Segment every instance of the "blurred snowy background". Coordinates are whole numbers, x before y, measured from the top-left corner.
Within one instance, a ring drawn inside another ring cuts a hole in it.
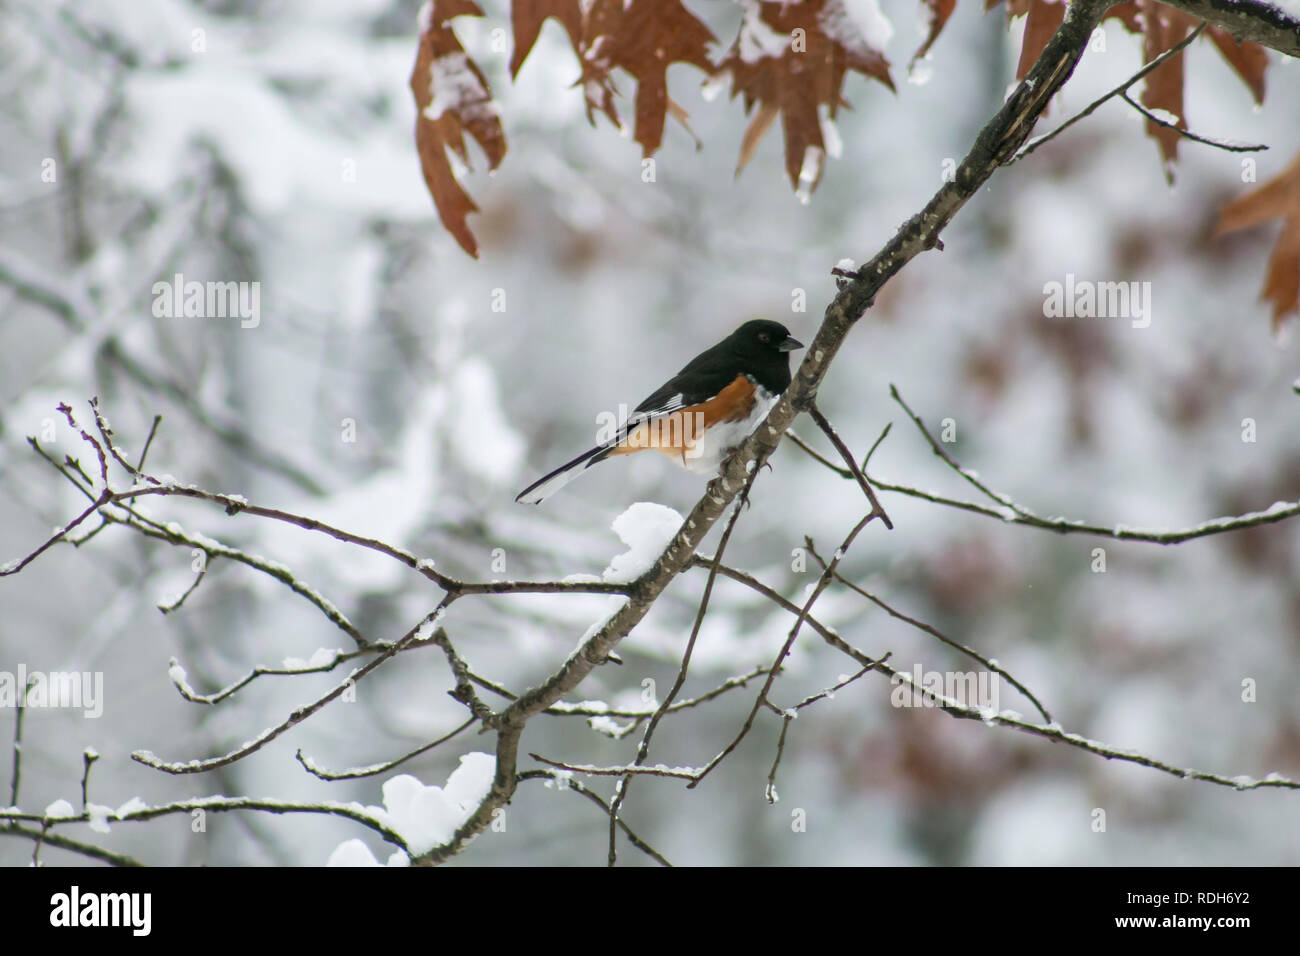
[[[0,561],[20,557],[85,505],[25,443],[53,421],[55,451],[87,456],[53,407],[99,395],[123,445],[137,454],[155,413],[163,414],[150,469],[407,546],[468,579],[597,573],[623,548],[608,526],[633,500],[690,509],[703,484],[647,455],[603,466],[538,509],[513,504],[518,488],[589,445],[598,412],[637,402],[691,356],[752,316],[776,317],[808,342],[834,289],[828,271],[841,258],[867,259],[939,186],[945,159],[959,159],[1011,83],[1021,28],[964,1],[914,81],[905,64],[922,39],[916,0],[884,0],[897,93],[853,75],[838,129],[844,146],[807,206],[789,192],[777,127],[739,178],[732,178],[746,116],[725,96],[704,100],[698,72],[679,65],[668,76],[704,147],[670,121],[653,184],[642,183],[640,148],[603,122],[588,126],[566,37],[551,20],[514,84],[490,31],[508,25],[504,0],[454,26],[500,100],[510,151],[496,176],[470,175],[481,260],[469,260],[437,223],[411,140],[417,0],[0,0]],[[1135,112],[1113,103],[995,180],[945,232],[946,250],[912,262],[853,333],[822,388],[820,403],[858,454],[893,420],[871,469],[877,477],[967,497],[887,395],[891,381],[928,423],[956,420],[955,456],[1040,514],[1171,529],[1300,497],[1300,364],[1293,344],[1274,338],[1258,292],[1275,226],[1211,241],[1216,206],[1243,191],[1241,156],[1184,142],[1172,188]],[[851,551],[846,572],[900,607],[997,659],[1038,693],[1065,728],[1180,765],[1233,774],[1300,773],[1300,534],[1288,522],[1171,548],[1047,534],[888,494],[895,532],[873,523]],[[1300,805],[1294,792],[1232,790],[1178,779],[928,710],[892,709],[886,681],[872,675],[805,711],[790,729],[774,807],[763,799],[779,724],[767,714],[739,751],[694,792],[673,781],[638,780],[623,811],[629,823],[676,864],[1300,864]],[[112,527],[78,550],[64,544],[0,587],[0,669],[103,671],[105,714],[28,711],[21,805],[37,811],[61,797],[78,806],[83,747],[99,750],[90,797],[108,805],[221,793],[379,803],[381,778],[326,785],[301,770],[296,748],[334,769],[388,759],[443,734],[464,719],[437,649],[407,654],[252,758],[212,774],[171,778],[128,759],[139,748],[176,760],[224,753],[335,684],[338,675],[262,679],[215,709],[182,701],[167,678],[174,655],[199,691],[347,640],[304,601],[249,569],[219,561],[182,609],[165,617],[154,607],[189,586],[191,553]],[[399,637],[441,594],[398,564],[303,531],[196,503],[157,499],[146,512],[287,564],[379,640]],[[794,598],[816,575],[790,568],[805,533],[828,554],[862,513],[861,493],[785,443],[760,479],[727,556]],[[180,864],[323,864],[340,841],[360,835],[383,860],[389,851],[366,830],[333,818],[219,814],[197,835],[186,817],[65,832],[153,861]],[[552,670],[605,606],[599,595],[460,600],[445,624],[477,671],[520,691]],[[1200,134],[1270,144],[1258,160],[1261,183],[1300,151],[1300,67],[1274,54],[1263,111],[1205,40],[1188,51],[1189,121]],[[603,863],[607,822],[586,799],[525,782],[511,805],[506,833],[484,833],[457,864]],[[691,696],[772,658],[791,621],[738,585],[719,580],[685,692]],[[705,576],[682,576],[580,697],[636,704],[645,678],[670,686]],[[974,669],[936,643],[836,587],[818,601],[818,615],[866,653],[892,652],[899,669]],[[180,272],[190,279],[261,282],[261,321],[153,317],[151,286]],[[1067,277],[1152,282],[1153,320],[1043,318],[1043,285]],[[663,724],[651,760],[699,766],[730,740],[753,700],[748,689]],[[1139,68],[1141,43],[1111,24],[1039,131],[1053,126]],[[611,742],[574,717],[531,722],[521,749],[575,762],[628,762],[637,737]],[[834,682],[850,665],[805,632],[775,693],[784,706]],[[398,770],[441,785],[462,755],[493,740],[465,735]],[[722,2],[692,4],[729,45],[740,9]],[[0,863],[25,865],[30,843],[0,840]],[[12,710],[0,715],[6,798]],[[1033,711],[1004,684],[1001,706]],[[807,832],[791,832],[792,809],[806,810]],[[1256,420],[1258,441],[1242,442],[1242,419]],[[47,864],[77,859],[47,847]]]

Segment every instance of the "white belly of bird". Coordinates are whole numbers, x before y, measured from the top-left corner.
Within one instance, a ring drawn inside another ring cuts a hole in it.
[[[756,386],[754,407],[748,416],[739,420],[727,422],[718,422],[705,433],[684,456],[672,456],[673,460],[690,472],[710,476],[716,475],[721,465],[730,455],[754,430],[775,404],[779,396],[769,392],[761,386]]]

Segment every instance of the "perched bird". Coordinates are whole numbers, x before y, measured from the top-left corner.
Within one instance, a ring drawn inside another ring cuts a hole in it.
[[[671,379],[641,402],[614,434],[582,454],[536,481],[518,495],[516,501],[537,504],[596,463],[617,456],[655,449],[693,473],[716,475],[721,465],[765,417],[791,380],[789,352],[803,347],[780,322],[753,319],[741,325],[732,334],[693,359]]]

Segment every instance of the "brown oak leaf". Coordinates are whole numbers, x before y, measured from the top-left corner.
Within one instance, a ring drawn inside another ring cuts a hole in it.
[[[1143,35],[1143,62],[1148,63],[1184,39],[1199,21],[1194,17],[1154,0],[1126,0],[1107,11],[1105,19],[1119,20],[1128,32]],[[1008,19],[1027,16],[1016,74],[1017,79],[1023,79],[1063,20],[1066,4],[1053,0],[1007,0]],[[1188,128],[1184,112],[1184,51],[1180,51],[1145,78],[1141,101],[1148,109],[1167,112],[1178,129]],[[1257,44],[1236,41],[1226,30],[1210,25],[1204,33],[1250,90],[1257,103],[1262,103],[1265,91],[1265,74],[1268,63],[1267,52]],[[1179,132],[1147,119],[1146,133],[1156,140],[1167,166],[1177,159]],[[932,35],[922,50],[928,49],[945,18],[933,20]],[[985,10],[995,7],[1000,0],[986,0]],[[942,0],[921,0],[931,9]]]
[[[1153,0],[1133,0],[1140,13],[1143,28],[1144,62],[1150,62],[1186,38],[1197,23],[1196,18]],[[1187,129],[1184,107],[1184,49],[1145,77],[1141,101],[1148,109],[1161,110],[1175,117],[1177,129]],[[1153,122],[1149,118],[1145,121],[1146,133],[1156,140],[1166,164],[1174,162],[1177,158],[1180,135],[1176,130]]]
[[[1227,62],[1250,89],[1257,104],[1262,104],[1265,96],[1265,73],[1269,62],[1266,50],[1257,44],[1249,42],[1239,42],[1225,30],[1216,26],[1211,26],[1205,31]]]
[[[1107,17],[1119,20],[1129,32],[1143,34],[1144,63],[1148,63],[1181,41],[1200,21],[1182,12],[1152,0],[1128,0],[1108,10]],[[1268,55],[1263,47],[1249,42],[1240,43],[1220,27],[1208,26],[1204,35],[1211,40],[1229,65],[1250,90],[1257,103],[1263,103]],[[1179,129],[1187,129],[1184,106],[1185,51],[1181,51],[1146,77],[1141,101],[1147,108],[1165,110],[1173,116]],[[1167,166],[1177,158],[1179,135],[1175,130],[1147,120],[1146,132],[1156,140]]]
[[[1024,78],[1064,19],[1065,3],[1048,0],[1007,0],[1008,20],[1024,15],[1027,16],[1016,74],[1017,81]]]
[[[933,45],[955,9],[956,0],[922,0],[923,6],[927,9],[928,19],[928,28],[926,38],[922,45],[917,49],[912,58],[913,63],[925,57]]]
[[[737,172],[749,161],[759,141],[779,114],[784,130],[786,171],[793,187],[800,191],[800,178],[811,148],[825,152],[819,107],[824,107],[832,120],[841,105],[847,105],[841,93],[846,73],[856,71],[894,89],[886,57],[863,36],[847,14],[842,0],[807,0],[795,5],[773,0],[760,0],[748,8],[738,37],[715,71],[717,76],[731,75],[731,97],[742,96],[747,114],[759,106],[742,141]],[[805,189],[810,193],[820,178],[821,164],[817,161]]]
[[[661,145],[666,116],[670,113],[685,125],[686,112],[668,97],[666,73],[672,63],[688,63],[707,73],[713,69],[706,48],[715,39],[711,31],[681,4],[681,0],[608,0],[595,0],[587,14],[583,38],[583,83],[586,88],[589,119],[594,107],[603,110],[617,124],[611,97],[616,92],[608,77],[613,68],[621,68],[637,80],[634,138],[643,147],[643,155],[651,156]]]
[[[514,46],[510,63],[511,77],[515,77],[534,46],[544,21],[552,16],[561,23],[567,32],[576,54],[580,55],[580,49],[583,30],[583,17],[579,0],[511,0],[511,15]]]
[[[1278,176],[1221,207],[1219,217],[1214,232],[1216,236],[1252,227],[1273,218],[1283,218],[1283,227],[1270,255],[1261,299],[1273,303],[1272,323],[1275,331],[1281,327],[1285,315],[1290,312],[1300,313],[1300,154]]]
[[[467,132],[481,147],[492,170],[498,167],[506,152],[506,143],[499,113],[484,74],[464,50],[447,21],[461,15],[483,16],[482,11],[472,0],[431,0],[422,11],[421,33],[410,85],[417,107],[415,139],[424,179],[443,224],[467,253],[477,258],[477,242],[466,222],[467,215],[479,209],[461,186],[448,158],[447,149],[453,151],[466,168],[470,165],[465,138]]]

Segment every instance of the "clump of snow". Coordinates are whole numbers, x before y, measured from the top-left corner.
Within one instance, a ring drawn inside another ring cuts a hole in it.
[[[613,718],[606,716],[595,716],[588,719],[588,726],[596,732],[613,739],[620,739],[635,726],[635,722],[630,722],[621,723]]]
[[[427,786],[413,776],[404,773],[390,779],[383,784],[384,807],[368,807],[367,812],[401,836],[412,854],[419,855],[449,841],[486,797],[491,788],[495,772],[495,757],[481,752],[472,752],[461,757],[459,766],[450,776],[445,787]]]
[[[89,825],[92,831],[106,834],[110,833],[108,818],[113,815],[113,809],[108,806],[92,803],[87,803],[87,810],[89,817]]]
[[[881,11],[876,0],[829,0],[818,15],[818,26],[829,36],[852,53],[863,56],[872,52],[879,53],[883,51],[893,35],[892,24]]]
[[[914,61],[910,64],[908,72],[908,82],[913,85],[922,86],[926,84],[933,78],[934,72],[933,65],[928,55],[923,58]]]
[[[1177,126],[1179,123],[1179,117],[1170,111],[1160,108],[1149,107],[1147,110],[1154,118],[1171,126]]]
[[[827,107],[823,104],[819,109],[819,124],[826,154],[835,160],[842,156],[843,148],[842,140],[834,120],[830,115]]]
[[[120,819],[125,817],[131,814],[146,810],[149,806],[142,800],[137,795],[119,806],[113,815]]]
[[[447,54],[432,61],[430,75],[431,101],[424,111],[425,117],[436,121],[448,110],[454,110],[467,120],[479,115],[495,113],[495,105],[475,74],[469,67],[469,58],[465,52]]]
[[[811,145],[806,148],[799,176],[796,197],[800,203],[805,205],[810,201],[812,190],[821,177],[826,153],[821,147]]]
[[[45,819],[65,819],[75,817],[78,815],[69,802],[63,799],[58,799],[45,808],[44,815]]]
[[[358,867],[379,866],[378,862],[364,842],[356,837],[339,845],[331,854],[326,864],[329,867]]]
[[[760,18],[760,7],[757,0],[740,0],[744,10],[744,15],[738,42],[740,58],[746,63],[754,63],[766,57],[780,58],[791,48],[791,37],[776,31]]]
[[[549,789],[564,790],[570,789],[573,781],[573,771],[556,769],[551,771],[551,778],[543,782],[544,786]]]
[[[412,639],[416,643],[424,643],[433,639],[445,615],[446,607],[438,609],[434,615],[421,623]]]
[[[283,661],[283,670],[304,670],[324,667],[334,662],[338,656],[344,652],[340,649],[318,648],[309,659],[305,659],[294,657],[286,657]]]
[[[603,579],[610,583],[630,583],[648,571],[673,539],[683,523],[683,517],[672,508],[651,502],[636,502],[615,519],[610,527],[630,550],[614,557],[603,573]]]
[[[169,660],[168,675],[175,686],[186,696],[199,696],[188,682],[185,668],[174,657]]]

